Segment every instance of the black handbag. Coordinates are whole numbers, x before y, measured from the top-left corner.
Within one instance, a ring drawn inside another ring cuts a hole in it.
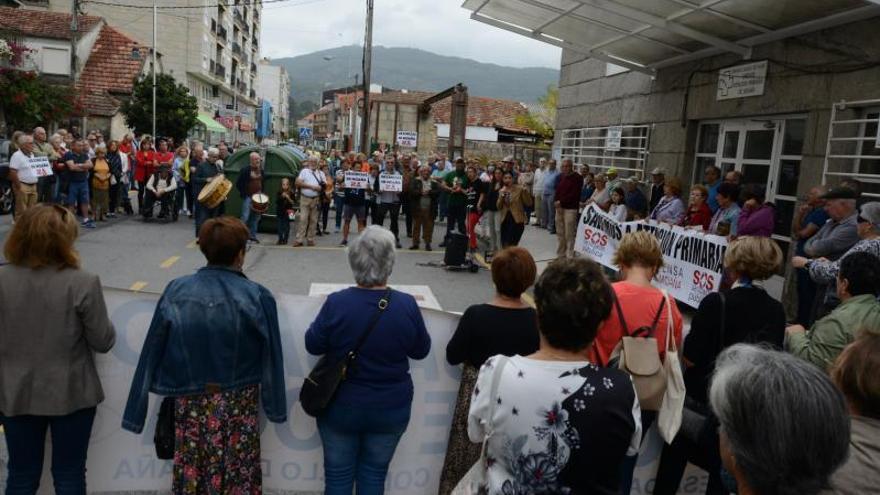
[[[174,455],[175,431],[174,417],[175,401],[174,397],[164,397],[160,406],[154,436],[154,441],[156,453],[158,459],[167,460],[173,459]]]
[[[381,315],[390,303],[391,291],[390,287],[379,301],[377,310],[370,322],[368,328],[361,336],[352,350],[347,353],[343,358],[335,361],[327,354],[322,356],[303,383],[300,393],[300,402],[304,411],[311,416],[318,417],[325,411],[332,401],[341,383],[345,380],[347,372],[355,360],[360,349],[376,325]]]

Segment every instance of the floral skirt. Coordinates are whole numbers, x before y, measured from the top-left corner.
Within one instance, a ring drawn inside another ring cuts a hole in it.
[[[220,393],[180,397],[175,399],[175,446],[172,494],[261,494],[260,434],[258,418],[259,388],[256,384],[239,389]]]

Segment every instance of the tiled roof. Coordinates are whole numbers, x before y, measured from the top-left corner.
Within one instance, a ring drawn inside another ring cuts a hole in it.
[[[507,129],[529,131],[516,123],[516,116],[527,113],[526,106],[516,101],[474,96],[469,96],[468,100],[467,121],[467,126],[488,127],[501,127]],[[451,103],[451,98],[446,98],[432,105],[432,112],[435,123],[450,123]]]
[[[369,99],[374,102],[392,103],[405,104],[420,104],[435,93],[415,91],[402,92],[400,91],[393,91],[380,94],[371,93]]]
[[[70,28],[72,14],[6,7],[0,7],[0,31],[9,31],[22,36],[69,40],[73,37]],[[78,17],[78,32],[82,34],[89,31],[102,20],[101,17],[82,15]]]
[[[129,95],[132,91],[133,81],[141,72],[149,48],[138,43],[113,27],[104,24],[94,45],[77,83],[77,88],[83,100],[84,107],[88,115],[113,116],[121,103],[115,95]],[[139,47],[142,56],[136,60],[132,60],[132,50]]]

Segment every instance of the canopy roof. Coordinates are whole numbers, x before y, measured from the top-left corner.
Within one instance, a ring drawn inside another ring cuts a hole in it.
[[[749,59],[754,46],[880,15],[880,0],[464,0],[463,8],[472,11],[471,19],[507,30],[637,71],[653,74],[658,69],[727,52]]]

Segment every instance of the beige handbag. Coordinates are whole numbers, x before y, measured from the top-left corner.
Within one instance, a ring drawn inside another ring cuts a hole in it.
[[[668,306],[668,317],[665,361],[663,365],[666,376],[666,388],[658,415],[657,424],[660,435],[667,443],[671,443],[680,429],[686,392],[683,377],[683,373],[678,354],[674,333],[674,328],[671,301]],[[664,294],[667,299],[668,294]]]
[[[657,340],[654,336],[658,322],[665,307],[669,305],[668,297],[665,293],[651,326],[644,326],[630,332],[625,321],[624,315],[617,298],[615,296],[615,305],[622,328],[625,335],[615,348],[607,367],[617,367],[630,375],[639,399],[641,410],[646,411],[656,411],[660,409],[667,386],[667,372],[660,359]]]

